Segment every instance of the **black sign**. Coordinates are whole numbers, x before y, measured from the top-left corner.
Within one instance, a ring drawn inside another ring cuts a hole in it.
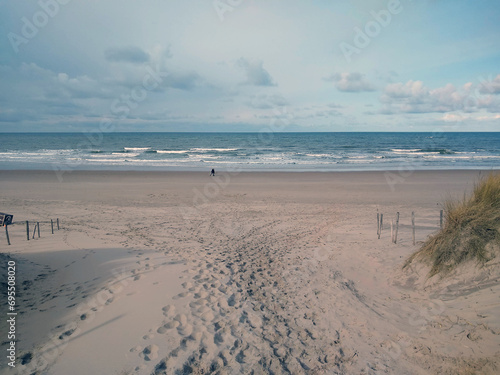
[[[4,213],[0,213],[0,226],[8,225],[12,224],[13,216],[13,215],[6,214]]]

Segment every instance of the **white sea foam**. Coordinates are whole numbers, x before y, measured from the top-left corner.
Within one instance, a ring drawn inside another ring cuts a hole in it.
[[[124,147],[124,150],[127,151],[145,151],[150,149],[150,147]]]
[[[125,153],[115,152],[110,155],[114,155],[118,157],[129,158],[134,157],[140,155],[140,153]]]
[[[391,149],[391,151],[396,152],[415,152],[421,150],[419,149]]]
[[[200,152],[214,151],[221,152],[230,151],[234,151],[239,150],[236,148],[192,148],[191,151]]]

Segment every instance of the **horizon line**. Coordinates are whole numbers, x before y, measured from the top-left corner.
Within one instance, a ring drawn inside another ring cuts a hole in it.
[[[0,134],[75,134],[98,133],[108,134],[123,133],[129,133],[131,134],[136,133],[155,134],[162,133],[185,134],[259,134],[263,131],[119,131],[105,132],[97,130],[82,130],[80,131],[14,131],[12,132],[8,131],[4,132],[0,131]],[[500,131],[469,131],[463,130],[465,131],[287,131],[283,131],[269,132],[275,134],[287,134],[310,133],[402,133],[429,133],[433,134],[452,133],[500,133]]]

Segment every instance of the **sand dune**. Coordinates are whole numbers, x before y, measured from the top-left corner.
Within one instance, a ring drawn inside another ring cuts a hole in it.
[[[176,374],[181,373],[250,374],[274,373],[279,374],[495,374],[500,370],[500,294],[498,265],[493,262],[480,271],[469,265],[446,281],[425,280],[425,268],[401,271],[402,262],[439,226],[439,203],[449,195],[459,196],[475,182],[478,172],[415,172],[390,185],[384,172],[348,173],[232,173],[211,178],[205,173],[71,172],[60,183],[51,172],[0,172],[0,210],[14,214],[15,222],[60,217],[63,229],[27,242],[23,225],[15,225],[10,229],[12,245],[8,246],[0,233],[0,247],[18,262],[18,360],[15,370],[2,365],[1,374]],[[397,211],[401,214],[398,244],[391,244],[389,224]],[[385,226],[379,241],[376,233],[376,212],[384,213]],[[412,245],[410,219],[413,210],[417,219],[417,246]]]

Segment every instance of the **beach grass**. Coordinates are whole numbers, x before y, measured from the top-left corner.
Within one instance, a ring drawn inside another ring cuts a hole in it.
[[[460,200],[448,200],[444,203],[445,221],[442,229],[426,241],[421,248],[408,259],[404,266],[410,265],[415,259],[431,265],[429,277],[439,274],[444,275],[466,261],[474,260],[483,265],[500,253],[500,174],[491,174],[477,181],[472,193]]]

